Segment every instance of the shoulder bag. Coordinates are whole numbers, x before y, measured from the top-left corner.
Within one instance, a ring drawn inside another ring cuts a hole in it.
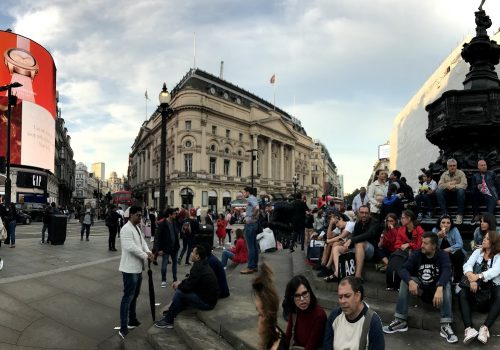
[[[295,335],[295,330],[297,315],[297,313],[293,313],[292,316],[293,323],[292,327],[292,331],[290,343],[290,350],[304,350],[305,348],[301,346],[298,346],[294,345],[295,341],[294,339]]]

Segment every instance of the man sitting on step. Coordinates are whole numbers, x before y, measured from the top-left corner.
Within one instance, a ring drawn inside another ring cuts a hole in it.
[[[207,253],[205,248],[201,245],[197,245],[193,250],[191,254],[191,259],[193,265],[187,278],[180,282],[178,280],[171,285],[175,291],[172,301],[168,310],[164,313],[164,317],[154,325],[159,328],[173,328],[174,324],[174,320],[177,315],[189,305],[202,310],[212,310],[217,303],[219,293],[219,289],[217,279],[212,269],[209,265],[207,259]]]
[[[401,279],[399,294],[396,307],[395,318],[389,325],[382,328],[385,333],[406,332],[408,328],[407,322],[409,297],[410,293],[415,296],[419,296],[423,301],[432,303],[435,308],[440,308],[441,319],[440,335],[447,340],[448,343],[455,343],[459,340],[454,333],[451,324],[453,319],[452,310],[452,298],[450,282],[451,274],[451,264],[448,252],[438,250],[438,236],[432,232],[428,232],[423,235],[421,250],[413,252],[407,261],[403,265],[399,271]]]

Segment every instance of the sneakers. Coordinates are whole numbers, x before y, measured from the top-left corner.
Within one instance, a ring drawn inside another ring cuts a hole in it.
[[[173,329],[174,327],[173,323],[168,322],[164,319],[161,320],[154,323],[155,327],[163,329],[165,328],[169,329]]]
[[[122,338],[120,339],[124,340],[128,333],[128,331],[124,331],[120,330],[118,333],[118,335]]]
[[[161,284],[161,288],[166,288],[167,286],[167,282],[166,281],[162,281]]]
[[[458,342],[458,338],[454,333],[449,323],[445,323],[447,324],[442,324],[440,328],[440,336],[446,339],[448,343],[454,343]]]
[[[388,326],[384,326],[383,328],[383,332],[389,334],[391,334],[397,332],[405,332],[408,330],[408,326],[406,321],[397,318],[391,322]]]
[[[461,225],[463,220],[463,216],[461,215],[456,215],[455,224],[457,225]]]
[[[247,268],[242,270],[241,269],[240,274],[254,274],[252,273],[257,272],[253,269]]]
[[[128,327],[129,331],[131,329],[135,329],[135,328],[140,326],[142,324],[137,320],[132,320],[134,321],[129,321]]]
[[[421,211],[419,214],[418,212],[417,219],[419,221],[421,221],[423,218],[423,214]]]
[[[467,345],[468,344],[471,342],[478,336],[479,332],[472,327],[468,327],[465,331],[464,340],[463,339],[463,344]]]
[[[478,215],[474,215],[473,219],[471,220],[470,225],[474,226],[475,225],[479,222],[477,221],[480,221],[480,216]]]
[[[481,343],[486,344],[490,336],[488,328],[484,325],[482,326],[481,326],[478,333],[479,333],[478,337],[477,338]]]

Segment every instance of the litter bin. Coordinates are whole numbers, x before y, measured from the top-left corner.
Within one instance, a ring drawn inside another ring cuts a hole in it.
[[[67,224],[67,216],[63,214],[53,214],[49,216],[48,231],[48,239],[52,245],[60,245],[64,244],[66,238]]]
[[[206,245],[213,247],[214,239],[214,229],[213,225],[205,224],[200,224],[198,233],[194,235],[194,241],[195,245],[201,244]]]

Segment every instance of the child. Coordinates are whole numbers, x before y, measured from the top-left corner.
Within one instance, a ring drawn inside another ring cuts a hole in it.
[[[225,219],[224,214],[219,214],[217,222],[217,227],[216,234],[218,238],[219,241],[218,248],[222,248],[224,245],[224,243],[226,235],[226,230],[227,222]]]

